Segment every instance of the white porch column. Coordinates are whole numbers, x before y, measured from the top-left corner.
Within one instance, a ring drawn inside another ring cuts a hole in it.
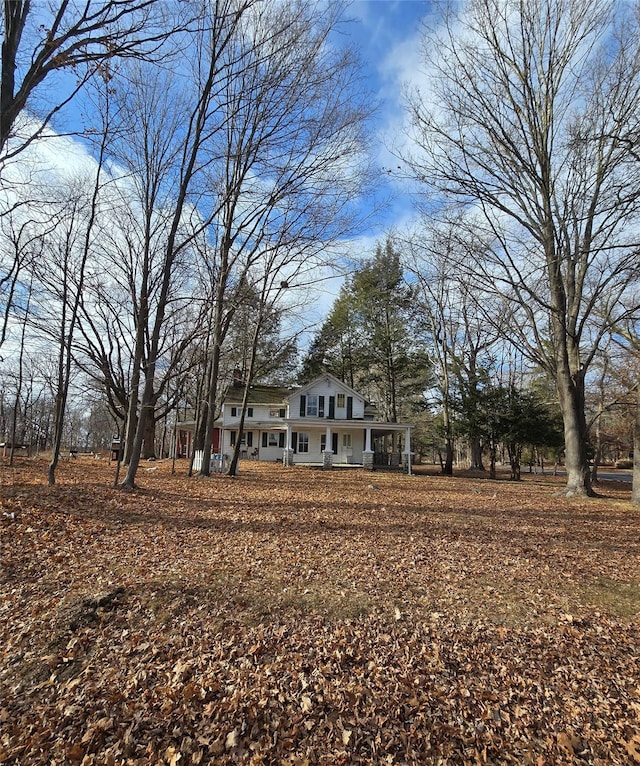
[[[287,422],[286,440],[286,444],[285,448],[283,452],[283,466],[292,466],[293,464],[292,434],[291,425]]]
[[[412,473],[412,463],[411,459],[412,455],[411,450],[411,428],[407,426],[405,440],[405,449],[403,453],[403,461],[405,462],[407,472],[410,476]]]
[[[374,455],[373,451],[371,447],[371,428],[367,427],[365,430],[365,447],[363,451],[363,467],[369,470],[373,470]]]
[[[331,435],[331,428],[328,424],[326,427],[325,440],[325,449],[323,455],[323,467],[326,469],[331,469],[333,465],[333,452],[331,442],[332,442]]]

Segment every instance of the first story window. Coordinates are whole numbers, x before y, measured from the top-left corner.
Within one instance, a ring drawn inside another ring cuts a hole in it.
[[[297,451],[300,453],[309,453],[309,432],[298,432],[298,440]]]
[[[275,447],[284,448],[286,436],[284,432],[262,432],[262,447]]]
[[[243,431],[241,435],[240,443],[249,447],[253,445],[253,431],[247,432]],[[235,446],[237,439],[237,431],[230,431],[230,446],[233,447]]]
[[[350,433],[344,433],[342,437],[342,443],[343,447],[348,448],[352,447],[352,434]]]

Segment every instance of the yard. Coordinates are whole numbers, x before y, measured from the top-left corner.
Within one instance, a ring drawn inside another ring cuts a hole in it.
[[[170,472],[171,462],[148,463],[139,471],[139,489],[128,493],[112,487],[113,464],[81,457],[61,465],[57,487],[45,487],[45,463],[20,458],[16,468],[0,467],[0,526],[2,581],[0,600],[0,763],[15,764],[316,764],[601,764],[640,764],[640,513],[629,505],[630,485],[606,483],[601,498],[584,501],[556,496],[563,480],[526,474],[521,484],[480,478],[353,471],[324,471],[243,461],[239,478],[190,479]]]

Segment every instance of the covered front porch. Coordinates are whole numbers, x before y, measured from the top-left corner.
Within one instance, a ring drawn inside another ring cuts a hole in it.
[[[318,465],[328,469],[340,466],[359,466],[371,469],[378,465],[403,466],[406,470],[411,471],[411,425],[404,424],[370,421],[354,422],[318,420],[314,422],[307,418],[288,420],[286,424],[285,443],[282,460],[285,466],[292,466],[297,464]]]

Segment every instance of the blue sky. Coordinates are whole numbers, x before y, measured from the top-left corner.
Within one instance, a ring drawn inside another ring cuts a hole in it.
[[[374,123],[375,137],[374,158],[381,168],[396,168],[398,162],[389,150],[394,141],[400,137],[404,113],[402,103],[402,85],[415,76],[420,64],[421,21],[434,6],[427,0],[352,0],[345,13],[345,23],[342,27],[343,39],[357,48],[362,64],[364,77],[379,104],[379,109]],[[399,183],[390,175],[383,173],[380,183],[380,198],[390,198],[389,203],[368,220],[365,231],[348,247],[356,258],[374,254],[376,243],[381,241],[392,227],[402,228],[413,215],[412,200],[406,192],[406,185]],[[74,146],[70,139],[63,154],[57,145],[47,146],[46,152],[51,155],[52,165],[62,165],[67,172],[87,161],[86,148],[79,142]],[[69,107],[56,126],[63,131],[67,128],[73,130],[81,112],[83,98]],[[339,277],[326,283],[324,293],[319,302],[320,313],[325,314],[343,281]],[[372,208],[366,200],[364,210]]]
[[[374,160],[383,168],[396,168],[398,163],[390,150],[393,142],[402,137],[401,127],[404,116],[402,101],[402,85],[414,76],[419,67],[420,47],[420,23],[433,7],[431,0],[351,0],[344,14],[345,23],[341,27],[342,39],[354,46],[359,53],[363,68],[363,74],[380,106],[374,122],[375,138]],[[381,183],[382,197],[393,194],[392,202],[371,221],[371,230],[366,239],[376,240],[384,236],[391,226],[401,226],[411,214],[411,204],[403,185],[397,183],[386,173]],[[84,98],[75,100],[56,121],[55,127],[61,131],[78,129]]]
[[[401,138],[401,125],[403,120],[402,93],[403,85],[415,75],[420,65],[421,22],[429,13],[433,4],[427,0],[353,0],[345,16],[353,21],[346,26],[350,40],[360,53],[366,78],[381,104],[375,123],[378,146],[376,159],[382,167],[396,168],[397,162],[391,151],[393,143]],[[391,226],[401,226],[412,214],[411,202],[402,185],[387,176],[388,190],[393,196],[390,206],[380,213],[371,233],[373,238],[380,238]]]
[[[375,160],[381,168],[396,169],[398,162],[391,150],[394,142],[402,139],[402,126],[405,116],[402,100],[402,89],[407,82],[415,79],[420,66],[421,22],[433,8],[433,3],[426,0],[353,0],[345,14],[345,24],[341,29],[347,43],[352,44],[360,54],[365,80],[380,105],[374,122],[375,138]],[[391,228],[401,229],[414,218],[413,202],[406,183],[396,180],[392,175],[383,172],[380,181],[380,198],[388,202],[367,221],[363,234],[349,241],[350,256],[356,259],[372,256],[378,243],[382,242]],[[343,282],[343,277],[337,276],[322,282],[318,287],[315,317],[316,321],[322,321],[326,316]],[[372,207],[371,200],[365,200],[363,213]]]

